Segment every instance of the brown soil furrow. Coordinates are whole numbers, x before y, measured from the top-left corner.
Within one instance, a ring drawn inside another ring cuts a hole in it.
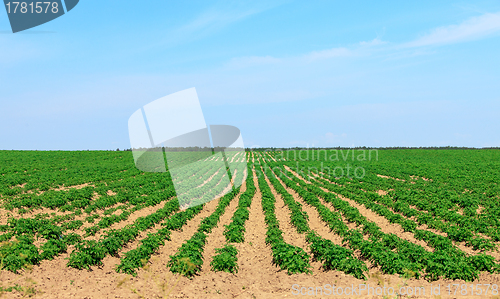
[[[268,157],[275,162],[277,162],[275,158],[271,155],[268,153],[267,152]]]
[[[154,206],[149,206],[141,209],[130,214],[126,220],[118,222],[113,224],[109,227],[103,230],[100,230],[96,235],[87,237],[86,240],[98,240],[102,236],[108,231],[116,229],[121,229],[130,224],[133,224],[138,218],[142,217],[147,216],[154,213],[160,209],[163,208],[167,201],[167,199]],[[94,224],[100,220],[97,218]],[[174,200],[173,198],[169,200]]]
[[[268,292],[272,289],[271,280],[270,276],[279,271],[280,269],[272,263],[272,252],[270,247],[265,243],[266,231],[265,216],[262,207],[262,197],[256,176],[254,171],[252,174],[256,191],[249,209],[249,218],[246,222],[245,226],[246,230],[244,236],[244,244],[236,244],[238,251],[238,262],[239,270],[238,275],[248,280],[248,286]],[[266,279],[259,279],[262,274],[266,275]]]
[[[230,180],[230,185],[233,186],[235,184],[234,181],[238,172],[237,168],[236,170],[235,168],[234,174],[233,172]],[[245,176],[245,171],[244,174]]]
[[[203,256],[204,263],[202,267],[202,273],[205,273],[211,271],[210,263],[215,255],[215,249],[223,247],[226,243],[225,237],[223,233],[225,228],[224,225],[229,225],[231,218],[238,207],[238,202],[241,195],[246,189],[246,183],[244,182],[240,189],[240,193],[236,196],[226,208],[225,212],[221,217],[216,227],[212,229],[211,233],[207,237],[205,246]]]
[[[379,226],[382,232],[389,234],[391,233],[403,239],[413,243],[422,246],[426,250],[430,252],[434,252],[434,249],[428,246],[425,242],[421,240],[417,240],[411,232],[406,232],[402,229],[401,225],[395,223],[391,223],[384,217],[377,214],[371,210],[356,202],[352,200],[341,195],[331,191],[318,185],[323,191],[334,194],[344,201],[348,202],[351,206],[357,208],[361,215],[362,215]],[[298,178],[303,179],[301,178],[297,176]]]
[[[354,230],[352,229],[356,229],[360,228],[356,225],[356,223],[348,221],[341,213],[341,212],[336,209],[331,203],[325,201],[323,198],[319,197],[318,198],[323,205],[332,211],[337,211],[340,216],[342,220],[346,225],[349,229]],[[367,240],[368,240],[369,236],[365,235],[364,234],[364,239]]]
[[[419,240],[414,237],[413,233],[409,232],[405,232],[399,224],[394,223],[390,223],[389,220],[384,217],[377,214],[371,210],[363,206],[352,200],[330,191],[324,188],[320,187],[323,191],[333,193],[337,195],[341,199],[348,202],[351,206],[357,208],[361,215],[362,215],[379,226],[381,231],[388,234],[394,234],[400,238],[421,246],[427,251],[432,252],[435,250],[428,246],[426,242]]]
[[[272,193],[276,200],[275,205],[275,213],[279,223],[279,227],[283,232],[283,238],[286,243],[302,248],[306,251],[308,251],[308,245],[305,239],[305,235],[298,233],[295,227],[291,224],[290,219],[290,214],[291,212],[288,207],[284,202],[282,196],[278,194],[269,180],[266,175],[265,179],[270,188]]]
[[[207,203],[201,212],[192,219],[186,223],[186,225],[181,229],[183,229],[189,226],[191,230],[188,232],[189,236],[184,239],[184,241],[190,238],[193,233],[195,232],[191,232],[193,228],[196,230],[202,218],[207,216],[214,211],[217,204],[219,200],[217,199]],[[129,243],[123,249],[118,255],[121,257],[125,252],[132,250],[136,248],[140,245],[140,241],[146,237],[150,233],[155,232],[163,227],[160,222],[152,228],[142,232],[140,234],[134,241]],[[182,235],[183,231],[181,230],[179,231],[172,231],[172,235]],[[166,241],[166,247],[170,241]],[[175,213],[182,212],[179,211]],[[171,217],[175,214],[171,214],[173,215],[169,217]],[[178,247],[182,245],[181,243]]]
[[[11,217],[20,218],[22,218],[19,216],[15,217],[14,215],[13,212],[2,208],[0,208],[0,225],[6,225]]]
[[[330,180],[326,178],[324,173],[320,173],[321,175],[320,177],[325,180],[332,184],[338,185],[339,186],[343,186],[343,185],[336,182]]]
[[[207,202],[202,211],[184,225],[181,230],[172,231],[170,237],[170,241],[166,241],[164,246],[160,247],[158,253],[153,256],[145,267],[138,270],[138,276],[133,278],[131,276],[126,285],[135,287],[145,298],[153,298],[160,288],[157,283],[168,282],[172,287],[179,275],[173,275],[167,266],[171,256],[175,254],[185,241],[191,238],[197,231],[202,219],[211,215],[215,210],[219,202],[220,198]],[[182,277],[181,281],[175,290],[177,294],[182,284],[188,284],[193,281]],[[210,262],[204,259],[204,264]]]
[[[400,286],[417,287],[425,287],[426,295],[417,298],[435,298],[429,294],[431,287],[441,286],[441,298],[456,298],[447,294],[446,285],[455,283],[471,285],[471,282],[444,280],[430,282],[423,280],[407,279],[394,275],[383,275],[372,269],[368,281],[363,281],[336,271],[319,272],[312,275],[301,274],[289,275],[272,264],[272,255],[270,247],[265,244],[266,228],[261,203],[261,195],[257,185],[257,192],[250,208],[250,217],[246,224],[245,243],[236,245],[239,251],[238,257],[239,271],[236,275],[223,272],[208,272],[190,279],[182,277],[168,298],[287,298],[294,297],[292,286],[301,287],[319,287],[329,284],[344,287],[366,283],[375,288],[387,285],[397,290]],[[115,273],[114,268],[120,261],[117,257],[105,257],[103,267],[92,267],[92,271],[80,270],[66,267],[68,253],[61,255],[50,261],[43,261],[31,270],[21,271],[19,275],[4,270],[0,272],[0,286],[5,287],[17,285],[24,287],[34,287],[36,294],[31,298],[141,298],[166,298],[166,292],[161,292],[162,284],[167,292],[176,283],[177,277],[172,275],[165,266],[170,254],[174,253],[183,241],[191,237],[202,218],[198,215],[184,227],[184,231],[172,233],[173,242],[167,242],[160,255],[154,256],[149,266],[139,270],[139,277],[133,278],[128,275]],[[500,284],[500,274],[481,273],[477,283],[486,284]],[[28,294],[14,290],[4,293],[2,298],[15,298],[28,297]],[[359,296],[331,296],[341,298],[353,297],[360,298],[381,298],[364,293]],[[208,216],[207,205],[202,213]],[[469,296],[460,296],[460,298],[478,298]],[[211,205],[211,210],[215,210],[215,205]]]
[[[308,221],[310,228],[320,235],[322,237],[331,241],[335,244],[342,246],[342,237],[332,232],[326,223],[322,221],[320,216],[317,210],[312,206],[306,203],[299,194],[294,191],[293,189],[289,188],[278,178],[278,180],[280,183],[286,190],[290,195],[292,195],[296,202],[299,202],[302,206],[303,211],[305,211],[309,217]]]
[[[342,237],[332,232],[326,223],[322,221],[320,216],[317,210],[312,206],[306,203],[301,196],[292,189],[287,187],[278,177],[278,180],[281,184],[294,198],[298,202],[302,205],[302,209],[310,216],[308,221],[310,228],[320,235],[320,236],[333,242],[334,244],[345,247],[347,247],[343,245]],[[364,259],[361,255],[360,250],[354,250],[353,255],[357,258],[365,261],[366,264],[369,269],[372,269],[372,272],[377,270],[381,267],[372,267],[371,262]],[[350,229],[355,229],[356,225],[353,223],[348,224],[341,214],[343,221],[347,224]],[[364,239],[367,240],[369,236],[364,236]],[[330,204],[329,209],[334,209]],[[323,201],[324,205],[328,207],[328,205],[325,205]],[[318,199],[322,200],[321,198]]]
[[[452,241],[453,244],[459,249],[466,253],[475,255],[483,252],[479,250],[473,250],[470,246],[466,246],[466,242],[460,242]],[[448,237],[446,233],[442,231],[430,228],[425,224],[417,226],[417,229],[421,230],[425,230],[444,237]],[[405,218],[416,222],[416,216],[407,217],[401,213],[394,211],[391,207],[386,207],[388,210]],[[484,251],[484,253],[492,256],[498,261],[500,261],[500,253],[496,251]],[[488,239],[492,239],[484,234],[477,233],[478,236]],[[377,194],[384,196],[388,193],[382,194],[386,191],[378,190]],[[411,208],[421,211],[415,206],[410,205]],[[446,223],[446,221],[442,220],[443,223]],[[429,213],[424,211],[422,212]]]
[[[377,176],[383,178],[387,179],[391,179],[399,181],[401,181],[405,182],[405,180],[403,179],[396,178],[383,175],[377,174]]]
[[[236,153],[233,157],[232,157],[230,162],[233,163],[231,162],[235,162],[234,160],[236,159],[236,163],[239,159],[241,154],[241,152]]]

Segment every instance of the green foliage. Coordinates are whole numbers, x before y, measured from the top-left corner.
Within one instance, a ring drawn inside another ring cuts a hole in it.
[[[242,194],[241,194],[239,199],[238,208],[233,215],[231,223],[229,225],[225,225],[224,236],[226,237],[226,241],[230,243],[242,243],[244,240],[245,227],[245,223],[249,217],[249,211],[248,209],[250,206],[256,190],[253,180],[252,171],[250,167],[247,167],[246,191]]]
[[[283,232],[280,230],[278,221],[275,214],[275,199],[261,171],[257,169],[259,187],[262,194],[262,205],[265,215],[265,221],[267,225],[266,242],[271,245],[273,256],[273,263],[280,267],[282,270],[286,270],[289,275],[297,273],[311,273],[310,257],[303,249],[284,242],[283,237]]]
[[[366,279],[365,272],[368,272],[368,268],[364,263],[353,256],[353,251],[334,244],[329,240],[323,239],[314,232],[310,232],[307,236],[307,240],[310,244],[311,251],[315,260],[322,261],[324,270],[337,270],[345,272],[346,274],[350,274],[359,279]]]
[[[203,205],[196,206],[175,214],[164,222],[162,224],[163,228],[154,233],[148,234],[146,238],[142,240],[140,245],[135,249],[126,252],[120,263],[116,268],[116,271],[126,273],[135,276],[137,275],[136,270],[144,265],[144,263],[148,261],[153,253],[157,251],[159,247],[165,245],[164,240],[170,240],[171,230],[178,230],[203,209]]]
[[[288,273],[310,273],[310,257],[303,249],[285,243],[275,212],[276,200],[267,183],[266,178],[283,200],[290,213],[287,219],[298,233],[305,234],[313,259],[321,262],[325,270],[338,270],[361,279],[366,278],[366,259],[385,273],[417,278],[476,280],[481,272],[498,273],[500,269],[498,262],[485,252],[496,250],[500,237],[500,172],[500,152],[496,150],[380,150],[376,160],[365,161],[349,150],[347,160],[341,155],[335,161],[335,149],[308,152],[306,161],[299,155],[280,156],[279,152],[254,153],[259,157],[256,164],[248,166],[247,173],[251,174],[255,166],[262,198],[266,229],[265,241],[272,248],[273,262]],[[144,266],[155,252],[170,239],[171,231],[180,229],[202,210],[202,205],[180,212],[169,173],[144,173],[135,168],[131,152],[40,152],[0,151],[0,192],[3,208],[9,211],[7,224],[0,226],[0,255],[3,269],[15,272],[65,252],[70,244],[75,246],[67,265],[83,270],[102,263],[103,258],[121,251],[127,243],[137,239],[140,233],[161,223],[162,227],[143,238],[135,249],[125,252],[116,270],[135,275],[138,268]],[[213,232],[229,203],[240,192],[235,190],[222,198],[214,212],[202,220],[196,233],[179,248],[169,261],[170,271],[192,277],[201,270],[203,251],[207,235]],[[234,273],[238,270],[236,249],[231,243],[243,243],[251,203],[257,189],[250,174],[246,180],[246,191],[239,196],[238,207],[223,232],[228,245],[217,249],[210,266],[215,271],[226,271]],[[360,212],[358,205],[375,213],[427,245],[432,250],[387,233]],[[342,247],[322,237],[309,228],[309,217],[303,209],[302,203],[314,208],[325,225],[342,238]],[[204,195],[197,187],[187,191],[195,199],[193,203],[202,202],[204,197],[218,194],[223,170],[207,184],[209,192]],[[137,219],[132,224],[117,230],[108,229],[128,219],[134,212],[162,203],[166,205],[154,213]],[[340,176],[332,170],[346,167],[348,163],[352,173]],[[357,166],[367,171],[361,179],[352,172]],[[470,255],[455,245],[460,244],[478,252]],[[203,172],[201,176],[191,179],[192,183],[211,174]],[[98,234],[100,239],[92,241],[85,238]],[[289,190],[296,192],[302,199],[296,200]],[[237,171],[235,179],[242,179],[243,172]],[[86,236],[78,235],[84,224]],[[347,222],[357,225],[352,230]],[[353,256],[355,250],[361,259]],[[48,213],[39,209],[51,209]]]
[[[238,273],[237,256],[238,252],[236,248],[232,245],[226,244],[224,247],[215,249],[216,254],[213,258],[212,262],[210,263],[212,271],[222,271],[232,273]]]
[[[187,277],[191,278],[199,272],[203,264],[203,260],[202,256],[207,236],[206,233],[209,233],[217,224],[228,205],[240,191],[239,188],[226,194],[220,199],[216,209],[211,215],[203,219],[200,224],[196,233],[188,240],[182,244],[182,245],[174,255],[170,256],[170,259],[167,265],[171,272],[181,274]]]

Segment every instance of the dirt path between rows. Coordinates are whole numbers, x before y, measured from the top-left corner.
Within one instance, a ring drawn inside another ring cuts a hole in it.
[[[157,205],[145,207],[134,212],[129,215],[127,219],[113,224],[107,228],[101,230],[94,236],[90,236],[85,239],[94,240],[98,240],[100,237],[105,235],[108,231],[121,229],[128,225],[133,224],[138,218],[147,216],[156,212],[164,207],[168,200],[166,200],[157,204]],[[100,217],[92,224],[96,225],[101,219]],[[108,215],[103,217],[110,217]]]
[[[371,277],[366,281],[360,280],[336,271],[316,271],[311,275],[304,274],[288,275],[273,265],[271,248],[265,244],[266,228],[261,203],[262,198],[254,175],[254,179],[257,189],[250,208],[250,217],[246,223],[245,243],[235,245],[239,251],[238,258],[239,272],[235,274],[220,272],[208,272],[190,279],[182,277],[169,298],[284,298],[305,297],[294,295],[303,287],[307,295],[307,288],[320,288],[328,284],[345,288],[362,284],[369,284],[371,288],[390,286],[397,290],[401,287],[425,287],[426,295],[411,298],[438,298],[430,295],[430,288],[440,286],[441,298],[452,298],[457,296],[447,296],[446,284],[455,283],[470,285],[480,283],[500,284],[500,275],[496,274],[481,273],[479,280],[472,282],[440,280],[431,283],[423,280],[401,278],[396,275],[384,275],[378,272],[370,271]],[[177,278],[170,273],[166,267],[170,255],[174,254],[182,243],[194,234],[202,218],[208,216],[215,209],[218,200],[208,202],[202,212],[184,226],[183,231],[172,231],[172,241],[167,241],[165,246],[161,247],[160,253],[152,257],[151,262],[145,269],[140,269],[138,277],[131,279],[130,275],[119,274],[114,271],[115,264],[119,264],[119,257],[105,257],[103,267],[92,267],[92,271],[80,270],[66,267],[66,254],[57,257],[51,261],[44,261],[38,266],[34,266],[32,270],[26,270],[17,275],[7,271],[1,271],[0,286],[13,286],[16,282],[23,287],[34,287],[36,291],[35,298],[141,298],[131,290],[134,288],[147,299],[165,295],[161,290],[161,284],[166,282],[165,289],[169,290],[176,282]],[[369,295],[365,292],[359,296],[306,296],[316,298],[382,298],[382,296]],[[317,216],[304,204],[303,209],[309,213],[311,228],[321,224],[311,220]],[[2,298],[21,298],[22,292],[15,291],[4,293]],[[465,299],[478,297],[460,296]],[[29,290],[25,288],[27,297]]]
[[[206,203],[202,211],[192,219],[187,222],[180,230],[171,231],[171,241],[166,241],[164,246],[160,247],[158,253],[152,256],[147,266],[138,270],[138,276],[133,278],[130,276],[122,274],[120,279],[126,279],[122,287],[136,297],[130,289],[133,288],[140,294],[146,298],[154,298],[161,293],[162,284],[166,286],[166,291],[171,290],[176,293],[182,293],[187,286],[189,286],[191,281],[187,278],[181,277],[178,284],[172,289],[179,276],[172,274],[167,267],[170,256],[175,254],[184,242],[192,237],[198,229],[199,225],[204,218],[209,216],[216,210],[220,198]],[[203,267],[208,262],[205,259]]]
[[[283,232],[283,238],[286,243],[299,247],[303,249],[307,252],[309,251],[308,244],[305,239],[305,234],[298,233],[295,227],[291,223],[291,211],[285,203],[281,195],[277,193],[274,187],[266,176],[265,179],[267,183],[270,188],[272,193],[276,200],[275,207],[275,213],[279,223],[279,227]]]
[[[371,210],[360,204],[352,200],[341,195],[331,191],[325,188],[318,184],[317,186],[325,192],[334,194],[342,200],[347,202],[353,207],[357,209],[360,213],[362,215],[372,222],[379,226],[381,231],[387,234],[394,234],[400,238],[421,246],[427,251],[432,252],[435,250],[428,246],[425,242],[421,240],[417,240],[411,232],[406,232],[402,229],[401,225],[395,223],[391,223],[384,217],[377,214]],[[292,173],[297,177],[301,179],[305,182],[306,181],[291,170],[288,170]]]
[[[148,290],[146,298],[154,298],[159,292],[159,288],[151,277],[156,275],[159,279],[164,276],[171,274],[166,267],[169,255],[173,255],[183,242],[191,237],[197,229],[202,217],[209,216],[214,210],[219,200],[214,200],[206,204],[202,211],[185,225],[182,231],[173,231],[171,237],[173,241],[166,241],[166,245],[162,247],[157,255],[153,256],[148,270],[140,269],[138,277],[133,278],[129,275],[114,272],[115,266],[121,262],[119,256],[131,249],[126,247],[116,256],[108,256],[104,258],[102,267],[91,267],[91,271],[74,269],[66,266],[67,260],[74,246],[70,246],[67,253],[58,256],[50,261],[42,261],[39,266],[35,266],[30,270],[22,270],[20,276],[4,270],[1,273],[1,281],[6,286],[18,284],[22,286],[30,286],[36,289],[39,298],[139,298],[130,288],[137,288],[141,290]],[[17,298],[18,292],[4,294],[5,298]]]
[[[459,249],[464,252],[470,255],[474,255],[482,253],[480,250],[475,250],[471,247],[466,245],[466,242],[462,242],[452,241],[453,245],[454,245]],[[425,230],[444,237],[446,238],[448,237],[446,233],[440,230],[435,230],[437,229],[430,228],[425,224],[417,226],[417,229],[421,230]],[[417,223],[415,216],[411,217],[407,217],[401,213],[394,211],[391,207],[386,207],[388,210],[405,218],[413,221]],[[483,253],[493,256],[497,261],[500,261],[500,253],[496,251],[484,251]],[[416,206],[410,205],[410,208],[427,214],[431,214],[426,211],[419,210]],[[378,190],[378,194],[381,196],[386,196],[387,192],[382,190]],[[478,235],[486,239],[492,239],[489,237],[478,233]],[[448,221],[440,220],[444,223],[449,223]],[[423,242],[425,241],[420,241]]]
[[[215,255],[215,249],[223,247],[226,242],[225,236],[223,234],[225,227],[224,225],[229,225],[231,221],[231,218],[238,207],[239,199],[242,193],[246,192],[246,182],[244,182],[240,189],[240,193],[234,198],[226,208],[224,213],[221,217],[217,226],[213,228],[210,234],[208,234],[203,254],[203,258],[204,262],[201,273],[203,276],[203,274],[211,271],[210,263]]]
[[[299,194],[292,189],[286,186],[278,176],[277,178],[281,185],[285,188],[287,192],[293,196],[294,200],[302,205],[302,209],[306,212],[309,217],[308,221],[310,228],[320,235],[322,237],[331,241],[337,245],[342,246],[342,237],[332,232],[326,223],[322,221],[320,216],[316,208],[306,203]]]

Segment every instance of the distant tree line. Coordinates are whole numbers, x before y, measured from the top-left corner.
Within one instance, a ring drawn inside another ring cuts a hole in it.
[[[274,147],[258,148],[246,148],[247,151],[262,151],[269,150],[273,151],[280,150],[305,150],[303,149],[312,150],[355,150],[360,149],[358,150],[366,149],[389,150],[410,149],[414,149],[437,150],[470,150],[493,149],[500,149],[500,147],[485,147],[481,148],[471,147],[442,146],[438,147],[437,146],[425,147],[369,147],[364,146],[360,147],[313,147],[303,148],[299,147],[281,148]]]

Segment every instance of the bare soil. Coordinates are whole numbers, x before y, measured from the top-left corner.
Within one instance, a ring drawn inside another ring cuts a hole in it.
[[[109,256],[104,259],[102,267],[94,267],[89,271],[66,267],[67,259],[73,248],[69,248],[68,252],[50,261],[44,261],[17,274],[3,270],[0,273],[0,286],[5,287],[18,285],[17,290],[2,293],[1,298],[165,298],[223,298],[295,298],[302,288],[305,296],[308,291],[313,292],[310,296],[317,298],[384,298],[385,295],[369,294],[365,291],[358,295],[347,295],[329,296],[313,293],[328,284],[345,288],[353,286],[359,291],[359,284],[367,284],[374,288],[391,287],[396,290],[419,287],[425,287],[425,293],[411,296],[385,296],[385,298],[499,298],[494,296],[470,296],[470,285],[481,283],[500,284],[500,275],[494,274],[482,273],[479,280],[472,282],[440,280],[431,283],[421,279],[407,279],[394,275],[384,275],[376,268],[370,268],[368,281],[357,279],[338,271],[324,271],[317,265],[313,263],[313,274],[288,275],[273,264],[271,249],[265,242],[266,228],[261,203],[261,194],[254,174],[254,182],[258,188],[250,207],[250,217],[247,222],[244,243],[235,245],[239,251],[238,257],[239,271],[235,274],[209,271],[210,257],[209,251],[225,242],[222,233],[224,224],[228,223],[237,202],[237,198],[228,206],[217,228],[209,235],[204,256],[204,264],[199,276],[189,279],[171,274],[166,267],[170,255],[174,254],[185,240],[189,239],[196,231],[201,220],[209,215],[215,210],[218,200],[209,201],[202,211],[185,225],[181,231],[173,231],[170,240],[154,255],[146,266],[138,271],[137,277],[115,272],[114,268],[124,253],[137,245],[136,241],[131,243],[115,256]],[[309,225],[322,236],[340,245],[342,241],[322,223],[314,208],[309,206],[292,190],[286,189],[295,199],[303,204],[303,210],[309,214]],[[300,247],[308,245],[301,242],[301,236],[289,222],[289,210],[284,204],[280,196],[277,196],[277,215],[280,221],[280,226],[291,243],[294,239]],[[469,290],[466,296],[448,294],[447,285],[454,283],[465,284]],[[358,206],[361,213],[373,220],[380,226],[384,222]],[[431,286],[435,288],[440,286],[440,296],[430,295]],[[387,226],[388,231],[395,229]]]

